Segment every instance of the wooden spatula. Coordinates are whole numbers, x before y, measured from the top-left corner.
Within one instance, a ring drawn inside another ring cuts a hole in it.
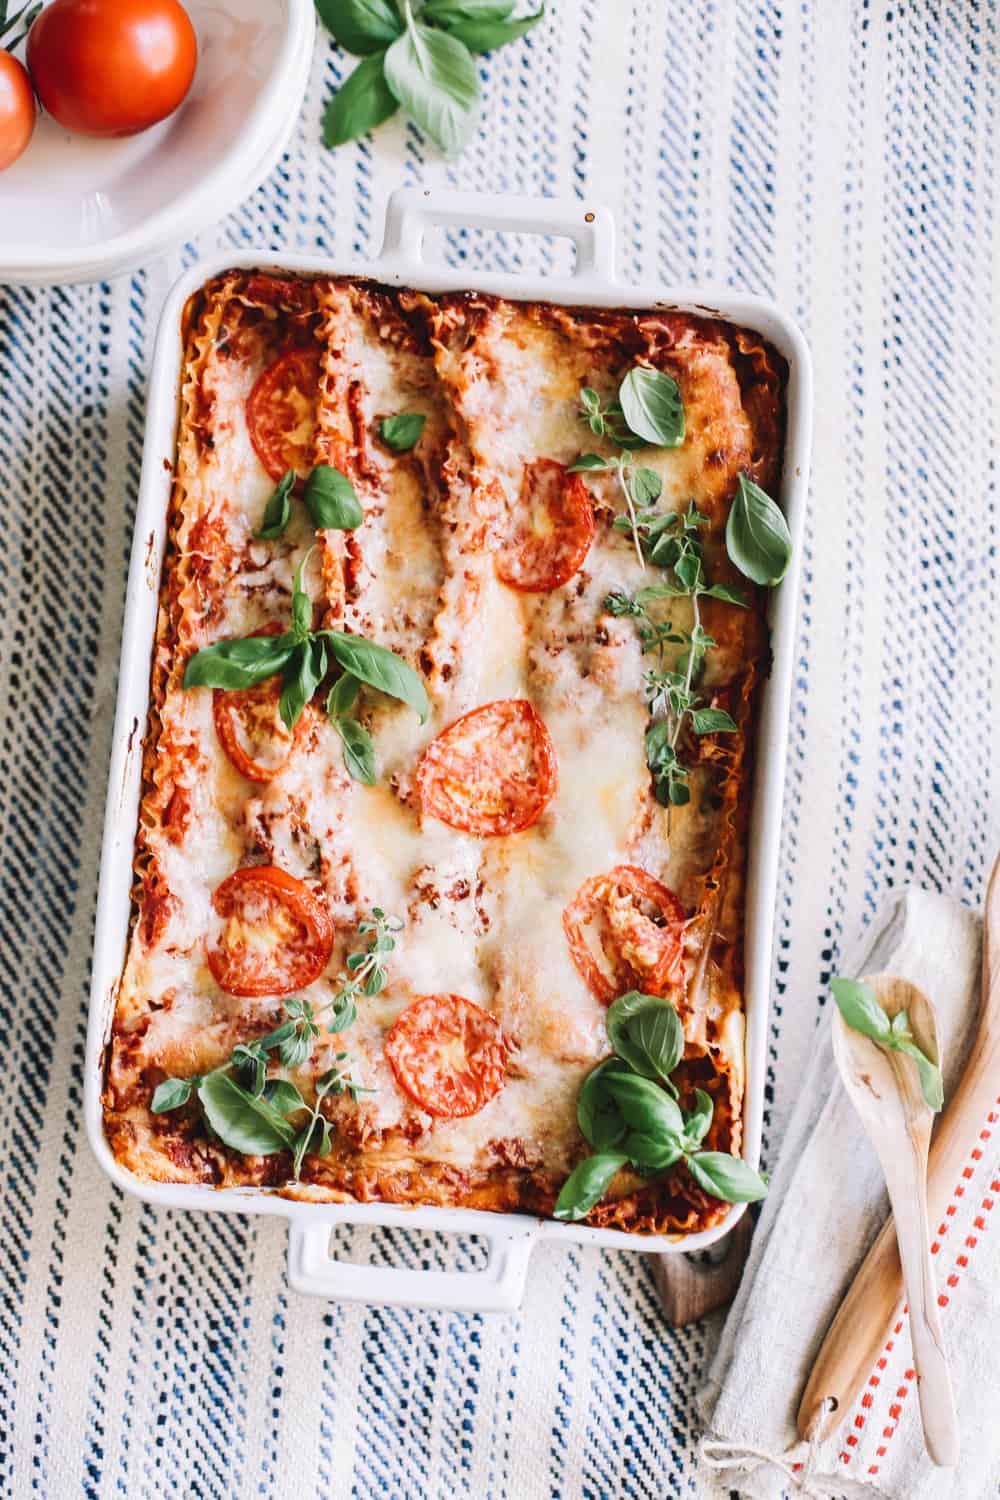
[[[823,1439],[831,1434],[854,1406],[882,1350],[902,1294],[902,1276],[893,1217],[889,1218],[868,1254],[829,1329],[812,1370],[799,1407],[797,1422],[800,1435],[807,1439],[817,1431]],[[940,1223],[986,1115],[997,1099],[1000,1074],[1000,857],[991,874],[985,903],[982,969],[982,996],[977,1030],[962,1079],[938,1123],[930,1148],[928,1175],[928,1208],[931,1227]]]

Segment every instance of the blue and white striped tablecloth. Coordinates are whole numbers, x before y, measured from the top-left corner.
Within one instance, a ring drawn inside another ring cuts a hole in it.
[[[282,1222],[183,1217],[126,1200],[100,1175],[81,1134],[81,1069],[98,851],[130,523],[139,472],[145,381],[159,303],[180,266],[219,246],[362,254],[378,248],[385,194],[398,183],[578,194],[607,201],[618,216],[624,276],[669,282],[716,280],[778,296],[800,320],[814,348],[817,382],[816,451],[798,646],[778,916],[764,1150],[774,1159],[842,941],[888,889],[912,880],[977,902],[1000,831],[995,795],[998,718],[997,440],[1000,382],[996,211],[997,10],[986,0],[654,0],[553,0],[544,26],[483,63],[486,98],[482,131],[457,165],[447,166],[413,127],[397,123],[332,155],[318,145],[321,105],[349,62],[323,38],[295,142],[268,182],[214,234],[114,285],[0,291],[0,975],[2,1220],[0,1224],[0,1490],[7,1497],[171,1497],[396,1497],[400,1500],[645,1500],[710,1493],[695,1472],[694,1396],[716,1327],[664,1330],[644,1258],[546,1245],[536,1253],[523,1312],[508,1319],[324,1305],[287,1294]],[[472,266],[547,268],[556,250],[514,237],[452,233],[441,252]],[[473,1249],[345,1230],[344,1254],[468,1261]]]

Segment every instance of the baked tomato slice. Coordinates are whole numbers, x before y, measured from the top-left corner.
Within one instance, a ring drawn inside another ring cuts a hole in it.
[[[207,963],[217,983],[230,994],[240,996],[285,995],[309,985],[324,971],[333,947],[334,929],[327,909],[305,883],[276,866],[255,866],[238,869],[216,889],[212,903],[223,924],[217,940],[207,946]]]
[[[296,347],[285,352],[263,371],[255,383],[246,402],[246,421],[253,446],[263,466],[274,480],[279,480],[288,469],[294,469],[302,482],[314,468],[313,444],[315,425],[315,413],[320,376],[320,356],[318,350],[308,347]]]
[[[631,988],[659,996],[682,984],[684,971],[683,942],[686,922],[684,910],[674,893],[638,866],[622,865],[585,881],[563,913],[563,926],[574,964],[595,996],[606,1005]]]
[[[417,784],[422,810],[454,828],[482,837],[508,835],[524,830],[536,821],[557,789],[557,764],[555,750],[545,725],[527,699],[501,699],[476,708],[453,722],[427,747],[417,769]]]
[[[458,994],[435,994],[421,997],[401,1013],[387,1035],[384,1051],[399,1085],[423,1111],[439,1118],[464,1118],[478,1112],[503,1088],[507,1048],[500,1025],[491,1014]]]
[[[513,517],[512,528],[503,547],[495,556],[494,564],[498,577],[512,588],[527,592],[540,592],[554,589],[566,583],[582,565],[593,539],[595,528],[593,511],[588,490],[580,474],[570,473],[566,466],[554,460],[542,458],[526,464],[523,473],[518,507]]]
[[[217,736],[227,756],[236,769],[249,780],[262,784],[272,781],[285,765],[295,742],[307,723],[305,715],[298,719],[294,732],[287,729],[279,713],[281,683],[279,676],[248,689],[240,690],[215,689],[213,696],[213,715]],[[282,634],[282,627],[274,622],[252,633],[259,636]]]

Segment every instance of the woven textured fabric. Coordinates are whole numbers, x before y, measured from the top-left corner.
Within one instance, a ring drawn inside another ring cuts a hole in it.
[[[299,129],[283,162],[244,207],[196,245],[113,285],[0,291],[0,854],[4,894],[0,922],[0,1160],[4,1169],[0,1222],[0,1491],[25,1497],[385,1497],[389,1500],[595,1500],[697,1495],[695,1396],[718,1329],[664,1330],[644,1258],[548,1245],[536,1252],[522,1313],[506,1319],[324,1305],[287,1294],[283,1223],[157,1211],[113,1191],[92,1160],[81,1131],[81,1071],[99,843],[131,513],[139,474],[145,383],[158,308],[172,277],[201,253],[253,245],[362,256],[378,248],[385,195],[397,183],[577,194],[608,202],[620,222],[622,274],[665,283],[716,280],[777,296],[802,322],[817,360],[816,450],[799,628],[770,1033],[765,1158],[775,1159],[843,943],[888,891],[910,881],[978,904],[1000,828],[993,797],[1000,712],[996,546],[1000,347],[996,319],[997,12],[987,0],[875,5],[858,0],[553,0],[543,27],[484,62],[483,128],[457,165],[445,164],[412,126],[395,121],[369,141],[327,154],[318,143],[323,99],[351,63],[321,39]],[[448,232],[435,247],[453,263],[515,270],[564,268],[563,247],[514,236]],[[412,1264],[473,1264],[475,1246],[345,1229],[340,1254]]]

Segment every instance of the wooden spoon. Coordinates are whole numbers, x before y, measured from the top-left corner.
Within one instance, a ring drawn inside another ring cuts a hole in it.
[[[893,1219],[890,1215],[862,1264],[826,1334],[800,1402],[796,1424],[801,1438],[828,1438],[853,1407],[885,1343],[901,1296],[901,1268]],[[945,1103],[945,1110],[933,1137],[929,1162],[928,1195],[931,1222],[940,1223],[985,1118],[997,1100],[1000,1071],[1000,858],[998,854],[988,885],[984,908],[981,999],[972,1045],[959,1085]]]
[[[943,1341],[931,1259],[927,1201],[927,1164],[934,1113],[924,1099],[916,1066],[911,1058],[885,1048],[848,1026],[838,1012],[832,1016],[834,1053],[845,1087],[881,1163],[893,1212],[908,1308],[913,1356],[926,1448],[935,1465],[952,1468],[958,1461],[959,1442],[953,1395]],[[867,978],[889,1018],[906,1009],[916,1043],[935,1062],[940,1061],[933,1008],[921,991],[907,981],[887,974]]]

